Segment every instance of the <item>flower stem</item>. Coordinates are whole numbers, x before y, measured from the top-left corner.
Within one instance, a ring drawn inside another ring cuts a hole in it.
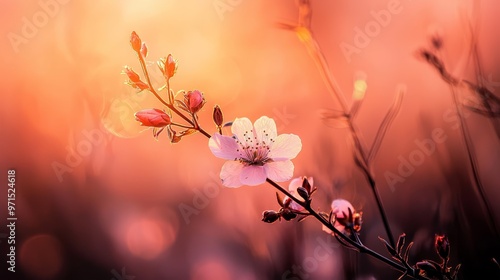
[[[171,125],[177,126],[182,128],[191,129],[195,128],[196,127],[187,126],[180,124],[172,122],[171,121]]]
[[[381,255],[367,247],[361,243],[348,237],[336,228],[328,221],[311,207],[310,204],[304,202],[298,199],[278,184],[267,177],[266,181],[279,191],[286,195],[294,201],[300,205],[306,210],[320,222],[327,227],[343,240],[359,250],[360,253],[364,253],[369,255],[385,263],[402,272],[415,279],[428,279],[416,273],[416,270],[410,267],[407,267]]]
[[[373,195],[376,200],[379,212],[380,212],[385,229],[388,236],[389,242],[391,246],[395,247],[395,241],[388,222],[388,219],[385,212],[382,201],[374,180],[370,173],[365,173],[370,183],[371,188]]]

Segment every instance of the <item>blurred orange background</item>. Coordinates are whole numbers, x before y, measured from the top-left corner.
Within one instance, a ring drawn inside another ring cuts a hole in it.
[[[294,133],[301,137],[304,149],[294,161],[296,176],[313,176],[318,190],[313,202],[316,208],[327,212],[332,198],[346,198],[365,213],[361,236],[366,245],[386,254],[377,236],[386,236],[368,184],[353,162],[348,130],[322,122],[321,111],[338,109],[307,50],[294,33],[277,27],[277,23],[296,24],[298,16],[296,1],[226,0],[105,1],[101,2],[42,0],[21,2],[1,1],[0,54],[2,61],[0,118],[2,126],[0,171],[16,169],[17,273],[6,272],[7,241],[0,238],[2,279],[163,279],[396,279],[399,275],[374,260],[338,247],[315,267],[307,267],[307,260],[326,235],[312,218],[300,223],[284,221],[270,225],[260,221],[262,210],[278,208],[273,189],[268,185],[230,189],[222,187],[217,178],[223,161],[212,156],[205,137],[195,134],[172,146],[165,134],[157,141],[134,120],[134,111],[161,106],[148,92],[137,93],[124,83],[127,76],[120,74],[125,64],[139,71],[140,65],[129,44],[130,33],[135,30],[148,45],[153,80],[161,81],[153,62],[171,53],[179,62],[178,72],[170,84],[174,90],[203,90],[207,103],[200,113],[200,124],[211,133],[216,132],[211,119],[213,105],[221,105],[227,122],[239,116],[255,120],[264,114],[275,119],[279,133]],[[436,258],[433,248],[434,233],[450,234],[453,264],[463,263],[463,275],[469,277],[483,273],[499,273],[490,258],[499,258],[500,242],[485,219],[485,212],[469,178],[470,171],[448,84],[442,81],[438,73],[415,55],[419,49],[430,46],[430,38],[437,33],[443,39],[442,56],[452,75],[475,82],[476,73],[471,55],[471,43],[476,35],[484,83],[498,96],[500,77],[497,30],[499,6],[496,1],[439,1],[381,0],[373,1],[312,1],[312,30],[346,99],[351,103],[354,81],[361,78],[368,83],[365,98],[355,121],[367,145],[371,145],[380,124],[400,87],[407,89],[400,112],[390,128],[372,167],[395,235],[405,232],[415,243],[411,259]],[[500,206],[494,203],[500,196],[498,169],[500,162],[499,141],[489,119],[468,111],[467,117],[481,176],[498,225],[500,221]],[[397,174],[402,161],[420,147],[415,143],[431,138],[435,129],[442,130],[445,140],[402,181],[392,185],[387,179],[388,171]],[[7,205],[2,185],[0,220],[5,221]],[[381,11],[391,11],[388,19],[377,21]],[[360,45],[359,30],[370,33]],[[306,267],[301,276],[292,267]],[[460,94],[467,99],[473,93],[465,91]],[[346,52],[346,45],[356,49],[353,53]],[[0,234],[8,234],[3,226]]]

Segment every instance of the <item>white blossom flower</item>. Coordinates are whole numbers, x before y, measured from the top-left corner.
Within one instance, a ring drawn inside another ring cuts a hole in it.
[[[231,129],[233,136],[225,136],[217,133],[209,139],[209,148],[216,157],[229,160],[223,166],[220,175],[223,185],[229,187],[238,187],[244,185],[254,186],[264,183],[267,178],[277,182],[281,182],[289,180],[293,175],[294,166],[290,159],[295,158],[302,148],[301,140],[297,135],[289,134],[285,134],[277,135],[276,125],[273,119],[263,116],[252,125],[251,121],[247,118],[237,118],[233,123]]]

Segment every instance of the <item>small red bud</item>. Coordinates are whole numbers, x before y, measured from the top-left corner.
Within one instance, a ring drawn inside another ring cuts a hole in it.
[[[140,38],[135,31],[133,31],[130,38],[130,42],[133,50],[139,53],[141,49],[141,46],[142,42]]]
[[[271,210],[267,210],[265,211],[264,211],[262,215],[263,215],[262,220],[263,221],[267,223],[272,223],[279,219],[280,218],[280,214],[275,211]]]
[[[148,51],[148,49],[145,43],[143,41],[140,49],[141,56],[142,55],[144,58],[147,57]]]
[[[123,73],[125,73],[127,75],[131,82],[135,83],[140,81],[140,78],[138,74],[128,66],[125,66],[125,70],[124,68]]]
[[[188,108],[191,113],[196,113],[204,106],[205,102],[205,100],[202,93],[197,90],[193,90],[195,91],[190,91],[186,94],[184,96],[184,101]]]
[[[219,106],[217,104],[214,108],[213,113],[213,120],[217,127],[221,127],[223,123],[223,115],[221,110]]]
[[[140,122],[141,122],[141,124],[145,126],[156,127],[164,127],[170,124],[171,122],[170,118],[164,111],[157,109],[145,109],[135,113],[136,120]]]
[[[177,64],[172,55],[170,54],[169,54],[166,59],[164,63],[164,71],[163,71],[166,78],[169,79],[175,75],[177,68]]]

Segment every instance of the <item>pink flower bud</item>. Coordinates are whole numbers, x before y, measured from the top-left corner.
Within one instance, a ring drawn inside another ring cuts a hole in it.
[[[137,121],[141,122],[141,125],[153,127],[164,127],[170,124],[171,122],[170,118],[164,111],[157,109],[145,109],[135,113],[135,117]]]
[[[354,214],[356,213],[355,209],[349,201],[342,199],[335,199],[337,200],[333,200],[331,205],[332,213],[335,216],[336,220],[334,224],[335,228],[336,228],[340,231],[344,231],[347,224],[353,223],[353,221],[349,220],[349,211]],[[356,215],[360,221],[361,217],[358,215]]]
[[[166,59],[164,66],[164,74],[167,79],[169,79],[175,75],[177,68],[177,64],[172,55],[170,54],[169,54]]]
[[[339,232],[347,233],[346,227],[351,228],[357,232],[361,230],[362,218],[362,212],[357,212],[349,201],[342,199],[334,199],[331,204],[332,215],[335,217],[335,221],[333,225]],[[329,233],[333,233],[325,226],[323,226],[323,230]]]
[[[142,43],[140,38],[135,31],[133,31],[130,38],[130,42],[133,50],[139,53],[141,49],[141,45]]]
[[[138,74],[133,70],[130,67],[126,66],[125,65],[125,70],[124,68],[123,73],[125,73],[127,75],[131,82],[135,83],[140,81],[140,78]]]
[[[144,58],[147,57],[148,51],[148,49],[145,43],[143,41],[140,49],[141,56],[142,55]]]
[[[186,94],[184,96],[184,101],[188,108],[191,113],[196,113],[204,106],[205,102],[203,95],[200,91],[196,90],[192,91],[190,91]]]
[[[217,127],[221,127],[223,123],[223,114],[219,106],[217,104],[214,108],[213,113],[213,120]]]

